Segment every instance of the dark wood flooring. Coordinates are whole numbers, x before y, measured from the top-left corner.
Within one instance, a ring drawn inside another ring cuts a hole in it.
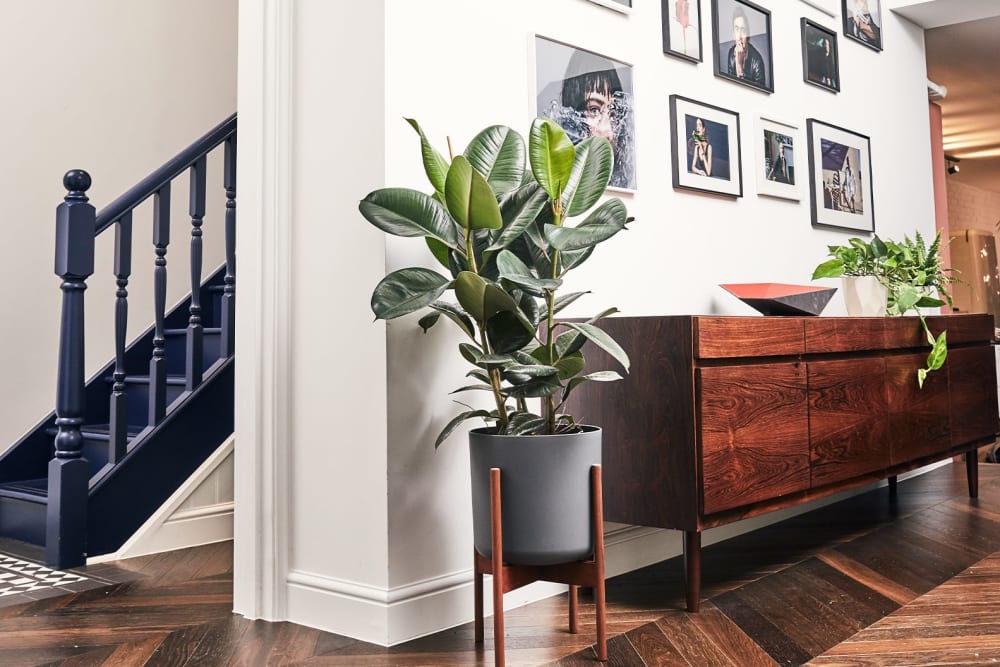
[[[678,557],[607,581],[609,666],[671,665],[710,666],[803,665],[992,664],[1000,655],[1000,521],[1000,465],[981,465],[980,499],[968,500],[962,464],[944,467],[900,484],[893,500],[884,487],[704,549],[702,613],[684,613],[681,561]],[[471,623],[388,649],[289,623],[250,621],[231,614],[232,558],[230,542],[98,566],[90,573],[119,583],[0,608],[0,665],[10,667],[44,665],[189,665],[493,665],[489,620],[485,647],[475,648]],[[595,665],[593,605],[583,598],[580,635],[566,632],[566,596],[555,597],[505,613],[508,665]]]

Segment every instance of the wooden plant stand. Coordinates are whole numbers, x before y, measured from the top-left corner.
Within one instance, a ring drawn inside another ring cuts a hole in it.
[[[536,581],[548,581],[569,585],[569,632],[576,635],[577,631],[578,586],[592,587],[595,593],[597,634],[596,651],[599,660],[607,662],[605,609],[603,518],[601,465],[594,465],[591,469],[594,560],[538,566],[503,564],[500,468],[490,469],[490,491],[492,559],[483,556],[474,549],[475,629],[475,642],[481,645],[484,641],[483,603],[483,574],[492,574],[495,666],[505,666],[504,642],[503,594]]]

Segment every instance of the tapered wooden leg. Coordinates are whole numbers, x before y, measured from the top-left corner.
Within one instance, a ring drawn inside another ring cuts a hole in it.
[[[478,645],[484,642],[483,593],[483,573],[479,571],[479,567],[475,565],[474,572],[474,598],[475,616],[474,621],[475,641]]]
[[[969,492],[969,498],[978,498],[978,451],[974,449],[966,453],[966,460],[967,476]]]
[[[502,524],[501,505],[500,468],[491,468],[490,472],[491,526],[491,534],[493,582],[494,649],[496,667],[505,667],[504,641],[503,597],[504,581],[502,550]]]
[[[606,614],[605,581],[604,546],[603,531],[603,499],[601,465],[594,465],[592,469],[592,475],[594,530],[594,539],[596,574],[595,591],[597,636],[596,650],[599,661],[608,661],[606,641]]]
[[[888,477],[888,485],[889,493],[890,497],[895,497],[897,494],[897,485],[898,481],[897,476],[893,475],[893,476]]]
[[[684,549],[685,581],[687,612],[697,613],[700,608],[701,548],[701,531],[685,531]]]
[[[574,585],[569,585],[569,631],[572,635],[578,633],[577,617],[578,601],[578,586]]]

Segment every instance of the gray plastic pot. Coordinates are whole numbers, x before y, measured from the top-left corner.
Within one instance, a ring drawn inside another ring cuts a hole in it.
[[[522,565],[545,565],[585,560],[593,557],[591,466],[601,463],[601,428],[583,425],[579,433],[521,436],[495,435],[492,428],[473,429],[469,434],[474,536],[475,549],[484,557],[492,558],[490,504],[490,468],[501,468],[501,478],[503,559],[506,563]]]

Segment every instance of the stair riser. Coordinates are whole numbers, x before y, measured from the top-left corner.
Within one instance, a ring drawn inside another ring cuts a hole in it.
[[[0,497],[0,535],[33,544],[45,546],[46,519],[47,505],[12,498]]]
[[[131,426],[140,429],[148,424],[149,404],[149,384],[128,384],[126,391],[128,422]],[[184,392],[184,387],[180,385],[166,385],[166,403],[167,407]]]
[[[186,371],[186,335],[171,335],[166,338],[167,373],[171,375],[184,375]],[[204,333],[202,346],[203,354],[203,371],[219,358],[220,338],[219,333]]]

